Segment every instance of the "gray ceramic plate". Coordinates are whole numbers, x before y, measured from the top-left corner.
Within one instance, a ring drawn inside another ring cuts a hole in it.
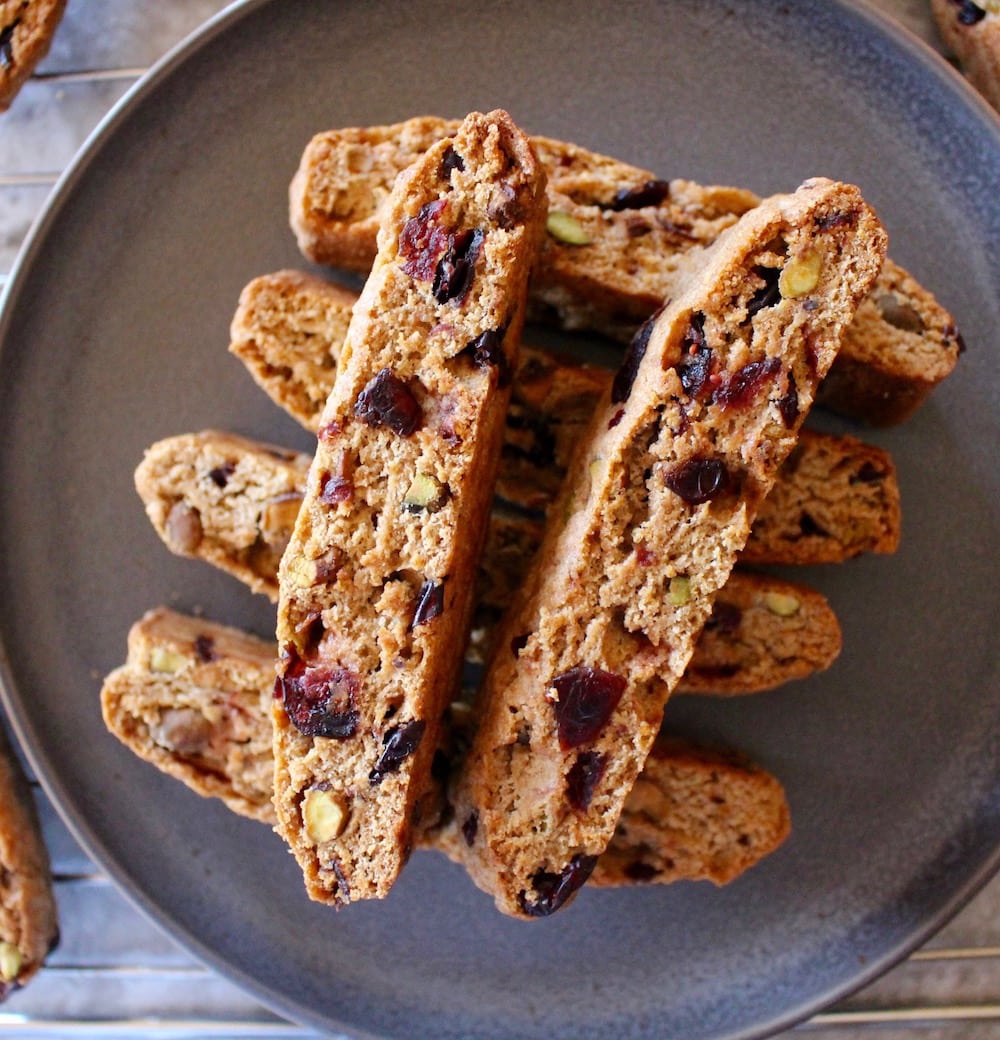
[[[189,947],[279,1011],[310,1025],[366,1037],[528,1038],[749,1037],[792,1023],[881,971],[940,925],[996,867],[1000,842],[997,668],[997,330],[1000,326],[1000,128],[945,64],[860,9],[827,0],[586,4],[521,2],[374,4],[259,0],[234,9],[158,68],[110,118],[60,187],[8,288],[0,360],[0,624],[6,701],[39,775],[84,844],[137,901]],[[459,871],[428,854],[417,855],[389,900],[336,914],[305,899],[294,862],[268,829],[234,817],[138,762],[102,730],[98,678],[122,661],[129,623],[160,601],[268,633],[273,611],[222,575],[168,554],[148,527],[130,475],[149,442],[211,425],[308,449],[308,440],[267,402],[224,348],[239,288],[254,275],[300,262],[285,220],[285,188],[306,140],[318,129],[501,105],[530,130],[573,140],[672,176],[784,191],[815,172],[859,182],[890,228],[893,252],[956,313],[970,347],[955,375],[907,427],[871,435],[897,457],[906,513],[903,551],[802,575],[828,594],[844,624],[845,653],[825,676],[735,704],[678,700],[669,711],[674,728],[741,747],[786,782],[795,834],[778,854],[725,890],[692,884],[627,892],[584,892],[569,910],[541,923],[503,920]]]

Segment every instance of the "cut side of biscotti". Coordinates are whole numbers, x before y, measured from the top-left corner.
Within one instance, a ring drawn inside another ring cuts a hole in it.
[[[473,881],[493,896],[499,910],[525,919],[546,916],[566,904],[588,877],[613,834],[621,809],[659,729],[664,705],[689,663],[697,638],[747,538],[754,517],[797,439],[798,431],[858,304],[872,286],[885,256],[886,233],[855,187],[815,178],[788,196],[775,196],[744,216],[688,274],[674,301],[640,330],[572,465],[539,553],[504,624],[479,694],[477,733],[454,788],[455,811],[468,843],[462,854]]]
[[[141,758],[205,796],[218,797],[236,813],[268,822],[273,822],[272,798],[274,778],[270,709],[276,658],[274,641],[265,641],[230,627],[160,607],[148,612],[130,628],[126,663],[106,676],[101,693],[102,714],[108,730]]]
[[[475,575],[486,527],[524,311],[527,279],[545,223],[544,175],[528,142],[505,112],[468,115],[452,138],[436,143],[399,177],[380,215],[379,254],[352,316],[333,389],[323,411],[317,446],[297,522],[279,568],[278,642],[280,653],[274,710],[275,793],[278,827],[301,865],[310,897],[337,905],[386,895],[411,851],[413,822],[426,792],[442,714],[456,686],[468,633]]]
[[[866,552],[893,553],[898,548],[901,521],[898,483],[889,453],[848,436],[839,437],[803,430],[795,452],[781,471],[774,491],[761,506],[743,562],[790,564],[838,562]],[[353,297],[344,289],[296,272],[280,272],[255,279],[244,289],[233,325],[231,350],[242,359],[268,395],[314,433],[320,420],[310,403],[326,396],[332,386]],[[614,374],[524,347],[514,376],[496,491],[507,502],[530,511],[543,512],[552,502],[577,444]],[[322,331],[310,320],[311,334],[302,336],[296,312],[300,306],[307,316],[323,313]]]
[[[135,754],[204,797],[221,799],[234,813],[274,824],[270,712],[275,646],[233,628],[159,607],[147,613],[131,630],[127,663],[106,678],[101,701],[108,729]],[[779,782],[765,771],[732,755],[705,752],[677,741],[660,738],[626,806],[616,834],[596,870],[591,883],[620,885],[706,879],[722,885],[778,847],[788,831],[788,808]],[[462,838],[454,827],[434,826],[417,832],[417,846],[454,854],[453,843]]]
[[[1000,7],[995,0],[931,0],[931,9],[942,40],[957,59],[964,74],[995,108],[1000,112]]]
[[[25,82],[31,75],[35,67],[49,51],[55,33],[63,16],[66,0],[3,0],[0,4],[0,112],[6,111]]]
[[[533,142],[548,173],[549,212],[548,229],[531,289],[536,315],[553,317],[567,329],[594,329],[627,340],[638,325],[672,295],[688,254],[700,252],[760,200],[752,193],[737,188],[701,186],[685,180],[658,180],[653,173],[565,142],[535,136]],[[889,261],[871,291],[872,298],[845,333],[840,354],[818,402],[843,415],[882,427],[903,421],[953,369],[962,343],[952,316],[899,266]],[[429,136],[451,132],[454,122],[421,116],[399,124],[329,131],[315,136],[306,147],[290,189],[290,221],[304,255],[315,262],[364,271],[374,255],[378,208],[397,172],[411,162]]]
[[[58,915],[52,884],[49,858],[44,842],[31,789],[4,730],[0,726],[0,1002],[30,982],[42,966],[48,954],[58,941]]]

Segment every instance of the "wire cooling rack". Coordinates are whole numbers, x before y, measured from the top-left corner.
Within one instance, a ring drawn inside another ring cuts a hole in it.
[[[316,1034],[281,1020],[229,982],[202,966],[138,912],[76,844],[37,783],[33,785],[53,866],[62,933],[59,946],[35,980],[0,1006],[0,1035],[60,1038],[94,1037],[148,1038],[312,1038]],[[225,5],[222,0],[74,0],[49,57],[25,87],[9,114],[0,117],[0,288],[6,281],[19,247],[66,164],[104,114],[159,55]],[[876,1035],[887,1040],[983,1040],[1000,1037],[1000,882],[998,878],[932,941],[878,981],[793,1031],[831,1040]],[[878,0],[876,5],[935,43],[925,0]]]

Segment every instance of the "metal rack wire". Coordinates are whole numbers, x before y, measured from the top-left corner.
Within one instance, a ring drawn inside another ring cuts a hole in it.
[[[78,847],[36,783],[36,794],[54,864],[56,890],[63,923],[63,941],[32,985],[0,1006],[0,1034],[37,1037],[168,1037],[310,1038],[316,1034],[284,1022],[196,961],[147,923]],[[882,1028],[881,1036],[932,1036],[948,1040],[973,1040],[1000,1035],[1000,881],[995,881],[938,937],[882,979],[830,1010],[815,1016],[798,1030],[841,1039]],[[10,260],[25,230],[63,170],[31,167],[31,155],[17,153],[17,169],[0,169],[0,233],[7,232],[7,259],[0,261],[0,289],[8,279]],[[37,90],[56,92],[71,85],[106,83],[128,85],[146,70],[140,66],[39,73],[31,85]],[[33,193],[27,216],[20,211],[13,227],[6,213],[4,194],[28,189]],[[99,932],[87,931],[85,921],[100,919],[104,925]],[[896,7],[913,7],[901,0]]]

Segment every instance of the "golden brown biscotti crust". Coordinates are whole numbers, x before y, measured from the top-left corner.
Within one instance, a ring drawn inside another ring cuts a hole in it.
[[[958,60],[962,70],[971,82],[999,112],[1000,110],[1000,4],[993,0],[931,0],[931,9],[942,39]]]
[[[563,906],[585,880],[606,845],[659,727],[664,703],[686,667],[701,629],[747,537],[755,513],[789,451],[856,307],[874,282],[885,252],[886,233],[856,188],[815,178],[792,195],[769,199],[723,236],[672,303],[640,332],[567,477],[563,495],[520,597],[508,613],[480,694],[479,727],[454,792],[456,816],[469,840],[464,856],[470,874],[505,913],[524,917],[546,916]]]
[[[63,16],[66,0],[0,0],[0,112],[6,111],[19,91],[38,63],[49,51],[53,37]]]
[[[58,939],[57,909],[53,892],[48,852],[44,843],[31,790],[4,730],[0,726],[0,1003],[12,992],[26,985],[35,976]]]
[[[275,645],[230,627],[159,607],[148,612],[129,629],[127,662],[107,676],[101,690],[102,715],[108,730],[139,757],[203,795],[219,798],[236,813],[272,823],[273,762],[270,707],[275,661]]]
[[[889,453],[850,437],[835,437],[803,430],[796,451],[783,468],[773,492],[762,505],[742,558],[744,562],[805,564],[842,561],[864,552],[892,553],[898,547],[901,519],[895,470]],[[242,358],[268,395],[308,429],[316,431],[320,419],[311,402],[327,397],[335,376],[335,364],[349,320],[351,295],[344,289],[293,271],[255,278],[243,292],[230,349]],[[611,372],[523,347],[514,379],[496,488],[499,497],[525,510],[540,512],[550,507],[574,450],[612,376]],[[309,315],[324,314],[321,329],[310,322],[310,335],[300,336],[294,310],[298,305]],[[263,301],[283,301],[276,307]]]
[[[410,853],[413,821],[430,786],[430,768],[443,713],[456,685],[470,618],[475,571],[485,532],[524,309],[527,279],[544,225],[544,175],[530,145],[506,113],[467,116],[452,138],[439,141],[400,176],[380,214],[379,255],[353,313],[333,390],[326,404],[302,508],[279,571],[278,643],[280,654],[274,711],[275,800],[280,832],[296,855],[312,898],[336,904],[385,896]]]
[[[553,315],[564,327],[593,329],[627,340],[637,325],[672,295],[686,257],[703,249],[760,199],[744,189],[703,186],[684,180],[663,181],[646,171],[568,143],[540,137],[532,138],[549,173],[550,223],[531,290],[536,316]],[[890,261],[871,294],[889,305],[861,308],[857,327],[850,327],[820,401],[828,408],[871,425],[886,426],[902,422],[953,369],[962,343],[952,318],[926,290]],[[318,262],[362,271],[374,254],[376,209],[396,171],[408,163],[425,135],[450,132],[453,122],[421,116],[396,125],[331,131],[316,135],[306,147],[292,187],[290,217],[304,255]],[[906,292],[893,304],[903,279]]]
[[[220,798],[234,813],[274,824],[270,714],[267,706],[273,684],[274,646],[227,626],[160,607],[149,612],[133,626],[127,663],[107,678],[101,698],[108,727],[135,754],[204,797]],[[626,807],[615,835],[591,882],[618,885],[707,879],[722,885],[775,849],[787,832],[787,807],[779,783],[767,772],[740,759],[660,739]],[[455,855],[452,845],[461,838],[455,827],[429,828],[417,834],[417,845]],[[234,744],[254,748],[253,756],[234,754]],[[656,796],[642,797],[643,781]],[[697,824],[706,807],[705,828]]]

